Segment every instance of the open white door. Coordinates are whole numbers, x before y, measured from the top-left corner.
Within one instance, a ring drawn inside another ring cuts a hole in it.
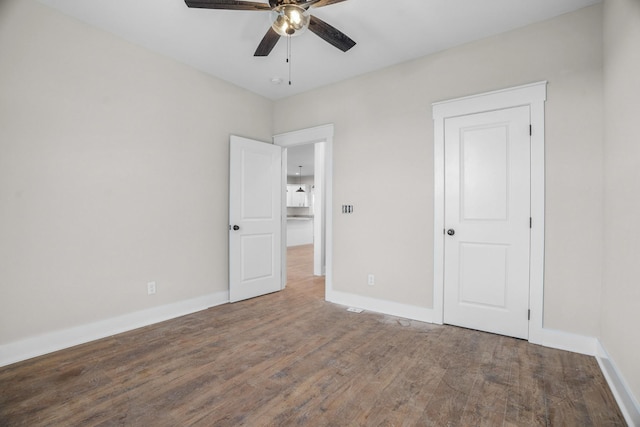
[[[230,273],[229,296],[231,303],[281,290],[281,197],[282,193],[281,170],[282,147],[232,135],[230,139],[229,250],[229,263]]]

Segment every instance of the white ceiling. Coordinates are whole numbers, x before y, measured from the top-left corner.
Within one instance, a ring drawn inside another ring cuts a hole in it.
[[[312,10],[313,14],[339,29],[358,43],[355,47],[344,54],[309,31],[292,39],[292,85],[288,86],[288,67],[286,63],[286,40],[280,40],[268,58],[255,58],[253,53],[270,25],[270,13],[261,11],[232,11],[188,8],[182,0],[39,0],[40,2],[139,45],[172,58],[271,99],[279,99],[449,48],[458,45],[543,20],[599,2],[599,0],[352,0]],[[284,82],[277,86],[270,81],[276,76]]]

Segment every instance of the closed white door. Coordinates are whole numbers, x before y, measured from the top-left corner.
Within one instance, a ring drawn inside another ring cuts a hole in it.
[[[229,290],[231,303],[281,290],[282,284],[281,277],[281,204],[282,190],[281,165],[282,147],[231,135],[230,141],[230,160],[229,257],[230,279]]]
[[[527,106],[450,118],[445,119],[445,208],[444,323],[521,338],[528,339],[530,223],[530,114]]]

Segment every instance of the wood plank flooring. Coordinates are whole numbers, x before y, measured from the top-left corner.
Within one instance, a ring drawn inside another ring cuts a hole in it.
[[[429,426],[621,426],[625,423],[594,358],[533,345],[524,341],[450,326],[433,325],[372,313],[351,314],[343,307],[324,302],[324,280],[312,276],[311,245],[289,249],[289,285],[284,291],[243,302],[221,306],[37,358],[0,368],[0,426]]]

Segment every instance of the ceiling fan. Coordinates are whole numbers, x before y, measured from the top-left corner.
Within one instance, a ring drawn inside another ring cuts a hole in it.
[[[223,0],[185,0],[186,5],[191,8],[238,10],[271,11],[274,18],[273,23],[256,49],[254,56],[268,56],[277,43],[281,36],[295,36],[301,34],[306,28],[345,53],[357,43],[339,30],[320,19],[309,14],[308,9],[322,7],[347,0],[269,0],[268,4],[264,3],[249,1]]]

